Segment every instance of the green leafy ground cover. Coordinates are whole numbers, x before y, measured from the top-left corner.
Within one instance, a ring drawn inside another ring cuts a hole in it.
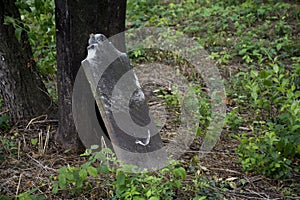
[[[233,137],[238,139],[241,143],[237,149],[237,154],[244,170],[253,170],[273,178],[280,178],[288,175],[291,171],[299,169],[293,167],[294,159],[300,155],[300,90],[300,84],[299,80],[300,70],[299,57],[300,53],[299,30],[299,20],[300,8],[296,2],[272,1],[265,3],[253,0],[240,2],[230,1],[187,1],[182,1],[178,3],[172,3],[159,4],[147,1],[134,2],[129,0],[128,26],[133,27],[154,26],[171,27],[194,38],[210,52],[211,58],[216,61],[226,80],[226,90],[228,99],[234,107],[227,115],[227,122]],[[241,134],[234,131],[240,124],[251,128],[251,132]],[[241,119],[241,115],[246,116]]]
[[[212,156],[201,160],[192,155],[158,172],[135,174],[125,173],[110,166],[118,164],[113,155],[106,151],[94,154],[88,151],[85,156],[80,157],[59,151],[55,144],[51,142],[51,134],[55,135],[55,125],[51,124],[48,126],[31,124],[32,130],[17,128],[9,129],[4,110],[0,120],[1,131],[0,138],[0,168],[3,181],[0,181],[0,199],[10,199],[16,195],[20,199],[78,198],[133,199],[298,199],[300,195],[299,175],[300,155],[300,62],[300,5],[295,1],[275,1],[246,0],[238,2],[231,0],[218,0],[150,1],[144,0],[138,1],[128,0],[127,13],[127,28],[154,27],[168,27],[185,34],[194,39],[207,50],[221,72],[226,88],[227,97],[226,101],[227,107],[226,124],[220,141],[216,146]],[[37,1],[20,1],[19,5],[25,26],[20,26],[20,22],[8,18],[6,22],[15,24],[17,38],[21,27],[27,31],[41,72],[46,76],[55,73],[55,32],[53,14],[53,1],[49,0],[42,4]],[[193,88],[197,92],[201,107],[200,132],[205,132],[206,125],[209,121],[209,99],[201,93],[199,80],[194,80]],[[134,64],[160,59],[173,54],[154,52],[138,49],[129,54]],[[162,88],[156,92],[169,108],[178,106],[180,97],[176,90],[170,93]],[[46,136],[38,137],[38,132],[50,134],[50,146],[47,151],[43,153],[43,142]],[[32,178],[26,169],[34,171],[40,175]],[[175,64],[184,64],[184,61],[177,60]],[[55,97],[54,86],[49,88]],[[14,176],[8,176],[14,171]],[[10,185],[4,180],[10,180]]]

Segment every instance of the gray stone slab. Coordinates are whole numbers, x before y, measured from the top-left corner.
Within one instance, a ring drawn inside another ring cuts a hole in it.
[[[137,78],[126,54],[119,51],[108,41],[104,35],[97,34],[90,37],[88,49],[88,55],[86,59],[82,61],[82,70],[80,76],[85,76],[86,82],[89,86],[83,84],[73,97],[73,100],[76,101],[74,98],[80,98],[80,89],[82,92],[83,96],[87,97],[92,95],[96,101],[98,107],[112,144],[108,146],[113,148],[118,157],[123,163],[136,165],[142,168],[152,169],[158,169],[165,166],[167,158],[167,154],[163,148],[163,144],[155,124],[150,115],[146,99]],[[73,108],[78,109],[86,109],[87,113],[82,117],[87,119],[81,119],[77,116],[75,120],[84,122],[78,122],[79,126],[89,126],[89,128],[82,128],[81,131],[88,130],[83,133],[79,133],[83,143],[88,147],[93,144],[99,144],[99,138],[104,137],[106,142],[110,142],[99,125],[94,125],[95,119],[91,106],[92,102],[90,100],[83,103],[77,104],[73,102],[75,104]],[[90,88],[90,93],[88,92],[86,88]],[[84,81],[84,77],[80,78]]]

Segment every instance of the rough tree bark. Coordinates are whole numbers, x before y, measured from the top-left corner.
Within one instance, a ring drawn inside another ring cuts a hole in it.
[[[29,119],[39,115],[44,114],[51,108],[52,102],[42,81],[36,70],[36,65],[33,59],[32,51],[28,39],[28,37],[25,31],[22,32],[20,43],[15,36],[15,30],[13,26],[4,24],[4,19],[6,15],[20,20],[20,14],[15,4],[15,1],[9,0],[0,0],[0,94],[3,100],[5,108],[7,108],[12,121],[15,122],[21,119]]]
[[[56,14],[57,42],[58,91],[59,121],[59,127],[56,139],[59,143],[63,144],[64,148],[73,148],[78,149],[81,145],[77,134],[72,115],[72,90],[76,75],[80,67],[82,61],[87,55],[87,45],[90,34],[95,33],[101,33],[109,37],[124,31],[125,27],[126,0],[93,0],[89,1],[79,0],[74,1],[60,0],[55,0]],[[113,44],[120,50],[125,51],[125,41],[118,41]]]

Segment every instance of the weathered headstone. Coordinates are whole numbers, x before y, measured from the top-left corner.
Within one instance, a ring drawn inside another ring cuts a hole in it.
[[[167,154],[163,148],[163,144],[157,129],[149,113],[149,109],[145,97],[138,80],[129,62],[127,55],[117,50],[107,39],[104,35],[101,34],[91,35],[89,40],[88,55],[86,59],[82,61],[82,67],[77,75],[81,79],[80,84],[73,86],[79,88],[73,95],[73,110],[81,109],[81,113],[86,112],[80,116],[76,115],[74,118],[80,137],[87,148],[94,144],[98,144],[103,136],[108,146],[113,148],[119,160],[126,164],[138,165],[141,169],[146,168],[152,170],[161,168],[165,166],[167,161]],[[96,121],[96,116],[92,100],[91,96],[95,99],[111,141],[111,145],[103,130]],[[90,92],[85,88],[91,88]],[[87,98],[86,102],[83,98]]]

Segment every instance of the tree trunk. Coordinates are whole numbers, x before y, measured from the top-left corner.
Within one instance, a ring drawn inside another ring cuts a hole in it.
[[[90,34],[95,33],[101,33],[109,37],[124,31],[125,27],[126,0],[95,0],[87,1],[81,0],[71,1],[55,0],[56,14],[57,42],[58,92],[59,120],[59,127],[56,139],[60,143],[62,143],[65,148],[78,148],[80,144],[72,116],[72,91],[74,82],[78,71],[81,65],[81,61],[87,56],[87,45]],[[114,45],[121,51],[125,51],[125,43],[123,39],[122,41],[115,41]]]
[[[42,114],[49,112],[52,107],[52,102],[42,81],[36,70],[36,65],[33,59],[33,56],[26,32],[22,31],[20,42],[18,40],[15,36],[15,30],[13,25],[4,25],[4,19],[6,15],[14,18],[20,20],[20,13],[15,5],[15,1],[9,0],[0,0],[0,94],[4,102],[4,105],[8,110],[11,120],[15,122],[21,119],[29,119]]]

